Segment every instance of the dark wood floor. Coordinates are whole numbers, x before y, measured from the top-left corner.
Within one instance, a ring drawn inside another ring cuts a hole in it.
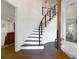
[[[36,51],[30,50],[32,51],[28,50],[22,50],[18,52],[15,52],[14,47],[14,45],[13,44],[9,46],[5,47],[2,47],[2,48],[1,52],[2,50],[1,55],[1,59],[70,59],[64,52],[60,50],[56,50],[55,48],[51,48],[54,46],[50,44],[52,43],[49,44],[49,43],[45,45],[45,49],[43,50],[34,50]],[[49,47],[49,45],[50,45],[50,46]]]

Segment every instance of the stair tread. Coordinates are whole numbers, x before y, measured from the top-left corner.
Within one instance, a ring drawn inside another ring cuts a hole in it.
[[[46,30],[44,27],[42,30]],[[34,30],[38,30],[40,29],[36,29]]]
[[[39,32],[33,32],[32,30],[32,33],[39,34]],[[41,34],[41,33],[40,31],[40,36]],[[42,33],[46,33],[44,32],[42,32]]]
[[[27,38],[38,38],[40,37],[30,36]],[[40,38],[42,38],[41,36]]]
[[[39,35],[39,31],[32,31],[32,33],[38,33]],[[42,31],[44,33],[46,31]],[[41,34],[41,30],[40,33]]]
[[[25,40],[39,40],[38,38],[28,38]],[[40,39],[40,41],[41,40],[43,39]]]
[[[24,44],[37,44],[38,46],[39,42],[34,42],[28,41],[30,42],[24,42]]]
[[[39,31],[33,31],[33,32],[39,32]],[[45,32],[45,31],[42,31],[42,32]],[[41,31],[40,31],[41,32]]]
[[[39,35],[40,34],[36,35],[35,34],[31,34],[28,36],[38,37]],[[40,36],[41,37],[42,37],[41,33]]]
[[[30,34],[30,36],[38,36],[39,34]],[[40,35],[42,38],[42,34],[40,34]]]
[[[39,31],[39,29],[35,29],[32,31]],[[45,29],[42,29],[42,31],[45,31]]]
[[[21,46],[39,46],[39,44],[24,44]],[[40,46],[43,46],[43,44],[40,44]]]
[[[22,46],[21,49],[24,50],[28,50],[26,49],[33,50],[38,50],[36,49],[40,50],[38,49],[44,49],[44,46],[26,46],[28,47]]]
[[[40,34],[33,33],[31,34],[29,35],[38,35]],[[42,35],[41,33],[40,35]]]
[[[39,42],[39,40],[25,40],[25,42],[30,42],[28,41],[35,42]],[[41,41],[40,40],[40,42],[41,42]]]
[[[35,29],[35,30],[32,31],[39,31],[39,28],[38,30]],[[45,31],[43,28],[42,31]]]

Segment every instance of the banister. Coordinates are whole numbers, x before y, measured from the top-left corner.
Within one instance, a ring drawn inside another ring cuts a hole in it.
[[[39,47],[40,45],[40,35],[44,34],[43,33],[43,19],[44,21],[45,28],[47,26],[47,22],[48,20],[46,20],[46,17],[49,16],[49,22],[53,17],[55,15],[56,15],[55,7],[57,6],[53,6],[53,9],[51,8],[49,9],[48,7],[47,12],[43,17],[39,25]],[[52,14],[54,15],[52,17],[51,14]],[[51,11],[53,10],[53,13]]]

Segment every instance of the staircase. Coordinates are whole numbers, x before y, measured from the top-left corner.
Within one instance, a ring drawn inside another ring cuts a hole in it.
[[[44,49],[44,48],[43,44],[39,43],[43,40],[41,40],[43,37],[42,38],[43,34],[40,33],[39,35],[39,29],[34,29],[32,33],[27,37],[27,40],[25,40],[23,46],[22,44],[22,49]],[[43,33],[45,30],[46,29],[42,29]],[[40,34],[40,37],[39,36]],[[39,39],[40,38],[40,41]]]
[[[34,49],[35,50],[39,49],[37,50],[42,49],[44,49],[44,45],[42,44],[41,44],[44,32],[47,30],[45,29],[49,23],[50,21],[51,23],[51,19],[56,15],[56,6],[54,6],[54,7],[47,10],[47,12],[42,19],[37,29],[34,29],[30,35],[29,33],[29,35],[26,40],[25,40],[23,45],[21,45],[21,49],[23,50],[27,50],[25,49],[29,50],[33,49],[32,50]]]

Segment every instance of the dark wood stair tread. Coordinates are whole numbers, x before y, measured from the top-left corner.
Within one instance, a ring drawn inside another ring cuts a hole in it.
[[[30,36],[27,38],[38,38],[40,37]],[[40,38],[42,38],[41,36]]]
[[[31,34],[29,35],[40,35],[38,34],[34,33],[33,33]],[[40,34],[41,35],[42,35],[44,34]]]
[[[42,30],[47,30],[43,28]],[[36,29],[34,30],[38,30],[40,29]]]
[[[39,32],[39,31],[33,31],[33,32]],[[45,31],[42,31],[42,32],[45,32]],[[41,32],[41,31],[40,31]]]
[[[24,45],[20,45],[23,46],[39,46],[39,44],[22,44]],[[43,44],[40,44],[40,46],[43,46]]]
[[[39,40],[25,40],[25,42],[39,42]],[[40,40],[40,42],[41,42],[41,41]]]

